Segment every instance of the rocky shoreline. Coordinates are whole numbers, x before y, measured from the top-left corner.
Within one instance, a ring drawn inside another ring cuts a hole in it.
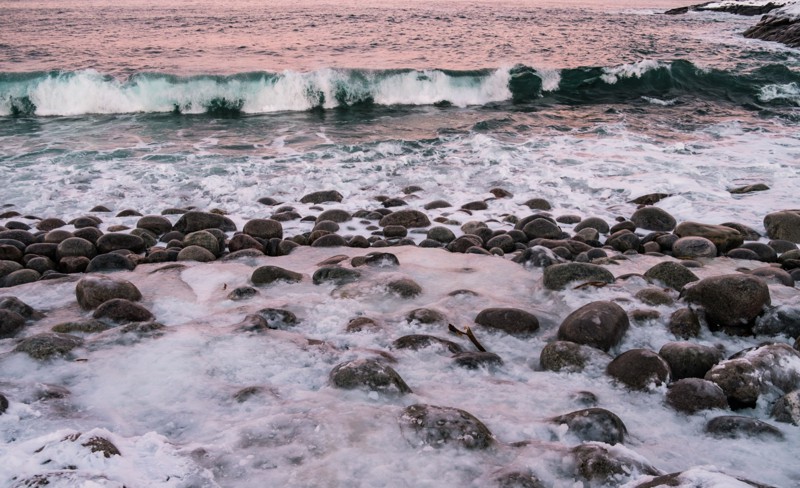
[[[415,353],[432,350],[455,368],[494,375],[527,357],[530,374],[594,375],[628,394],[662,398],[670,410],[690,418],[711,414],[701,435],[716,439],[750,439],[779,444],[800,422],[800,317],[796,281],[800,280],[800,210],[782,210],[765,215],[763,230],[735,223],[680,222],[654,204],[667,195],[647,194],[633,201],[640,206],[630,217],[612,223],[596,217],[550,214],[551,203],[534,197],[520,205],[520,214],[474,221],[487,204],[480,200],[456,209],[443,200],[408,206],[418,188],[407,188],[404,198],[383,198],[379,207],[350,212],[338,208],[343,196],[334,190],[312,193],[298,200],[309,212],[268,198],[261,199],[270,217],[247,219],[242,226],[219,210],[165,209],[161,215],[140,215],[131,209],[115,214],[100,206],[72,221],[19,215],[10,209],[0,216],[0,363],[25,355],[44,368],[94,359],[100,350],[161,339],[173,329],[224,325],[226,334],[267,335],[272,341],[325,350],[326,384],[335,391],[354,391],[384,399],[396,415],[400,436],[414,449],[463,449],[487,453],[500,464],[509,451],[558,454],[571,461],[551,465],[555,474],[512,466],[483,473],[484,486],[547,486],[548,476],[599,486],[677,486],[709,473],[688,464],[682,472],[666,473],[626,445],[631,434],[620,413],[601,407],[594,392],[581,392],[583,408],[540,421],[545,425],[561,426],[574,442],[508,439],[490,429],[504,420],[479,418],[457,405],[436,405],[426,399],[426,388],[400,375]],[[387,312],[381,317],[359,312],[332,328],[328,336],[306,325],[314,292],[327,299]],[[476,269],[508,276],[508,296],[522,302],[510,289],[523,286],[540,304],[510,307],[498,298],[471,303],[486,294],[469,285]],[[12,415],[25,405],[41,408],[55,398],[70,398],[67,390],[44,396],[27,391],[34,387],[0,377],[0,417]],[[124,455],[106,435],[76,433],[40,448],[53,457],[67,443],[109,460]],[[99,479],[90,471],[52,466],[35,473],[14,473],[12,486]],[[217,312],[176,320],[170,302],[183,300],[188,275],[204,284],[189,283],[197,307]],[[738,476],[714,472],[715,486],[767,486]],[[264,394],[263,385],[238,388],[232,398],[243,404]],[[309,229],[289,236],[284,225],[303,222]],[[643,338],[655,330],[664,339],[658,348]],[[446,293],[431,292],[443,278],[455,288]],[[52,306],[29,306],[29,301],[54,296]],[[213,452],[197,463],[213,472]],[[494,187],[494,198],[514,198],[508,192]],[[291,295],[292,287],[305,287],[302,295]],[[305,296],[308,304],[282,297]],[[765,189],[749,187],[736,190],[743,193]]]

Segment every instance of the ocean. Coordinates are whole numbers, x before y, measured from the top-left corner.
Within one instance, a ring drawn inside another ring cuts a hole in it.
[[[145,216],[176,208],[223,212],[238,225],[274,213],[258,199],[269,197],[306,216],[320,209],[299,199],[315,191],[336,190],[344,197],[335,207],[351,212],[379,207],[384,198],[404,197],[414,209],[439,198],[453,205],[440,213],[456,233],[467,220],[483,220],[506,229],[508,216],[532,213],[521,203],[534,197],[548,201],[551,214],[621,220],[637,209],[631,200],[651,192],[669,195],[657,204],[680,221],[736,222],[761,230],[766,213],[798,207],[800,183],[800,51],[740,36],[758,19],[709,11],[666,16],[663,11],[690,3],[678,0],[318,1],[0,0],[0,210],[16,212],[0,223],[25,217],[74,219],[104,205],[103,226],[135,226],[137,217],[116,215],[127,209]],[[119,341],[89,349],[90,362],[66,362],[55,370],[11,353],[12,339],[0,340],[0,391],[31,397],[32,385],[59,384],[73,390],[74,403],[54,406],[16,400],[0,419],[0,484],[7,487],[39,472],[49,459],[89,475],[63,474],[61,486],[490,486],[493,475],[513,469],[531,470],[547,486],[585,486],[569,474],[564,446],[576,443],[564,429],[548,426],[544,419],[579,408],[576,392],[594,390],[602,404],[625,419],[633,441],[614,449],[645,458],[665,472],[694,469],[693,479],[734,487],[721,473],[785,487],[800,485],[794,454],[800,438],[796,427],[782,425],[786,441],[720,440],[702,436],[706,413],[687,417],[665,408],[660,395],[621,392],[597,371],[581,375],[540,372],[535,360],[566,314],[592,299],[617,299],[634,288],[573,291],[557,298],[541,288],[539,276],[508,260],[431,254],[435,251],[406,249],[396,253],[432,295],[414,302],[389,300],[367,287],[321,293],[309,281],[263,297],[268,306],[293,308],[305,323],[304,336],[323,338],[331,349],[314,348],[291,336],[255,340],[218,327],[236,324],[248,313],[220,291],[245,284],[254,264],[188,266],[181,275],[153,276],[137,269],[127,278],[151,289],[144,294],[159,321],[175,331],[158,339]],[[389,346],[399,334],[435,330],[399,320],[406,309],[433,303],[464,323],[481,307],[503,305],[534,309],[551,331],[529,343],[491,335],[484,339],[507,363],[503,373],[453,371],[439,352],[430,349],[405,357],[397,367],[414,391],[414,400],[463,408],[481,418],[507,443],[535,441],[530,446],[491,453],[414,449],[398,434],[397,411],[409,402],[328,387],[328,371],[342,359]],[[72,282],[45,287],[23,285],[13,294],[38,309],[50,310],[48,325],[74,316]],[[60,440],[77,431],[113,438],[123,456],[100,458]],[[279,264],[309,275],[327,255],[310,247],[277,259]],[[345,334],[341,324],[361,313],[377,316],[395,327],[375,334]],[[665,330],[640,330],[622,346],[658,348],[671,339]],[[231,393],[253,384],[263,388],[256,402],[236,403]],[[798,305],[797,294],[771,285],[774,305]],[[286,236],[311,231],[314,221],[283,221]],[[727,354],[760,342],[754,338],[725,338]],[[643,257],[617,271],[641,273],[657,261]],[[729,189],[763,182],[770,191],[734,195]],[[353,221],[346,231],[370,236],[369,223]],[[724,262],[698,274],[737,270],[737,263]],[[479,299],[447,295],[456,288],[471,288]],[[706,330],[699,342],[716,346],[723,340]],[[770,409],[766,399],[750,412],[761,419]],[[483,211],[458,210],[462,205],[486,200]],[[492,198],[496,187],[511,193],[512,198]],[[619,485],[643,479],[619,477]]]

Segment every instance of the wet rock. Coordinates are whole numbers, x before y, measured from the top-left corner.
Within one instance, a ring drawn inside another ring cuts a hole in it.
[[[72,233],[74,237],[81,238],[95,244],[99,238],[103,233],[99,229],[92,227],[89,227],[78,229]]]
[[[717,249],[713,242],[703,237],[683,237],[672,243],[672,252],[675,257],[686,259],[707,258],[714,258],[717,254]]]
[[[664,231],[668,232],[673,230],[677,223],[674,217],[664,210],[658,207],[652,206],[648,206],[636,210],[631,217],[631,221],[639,228],[656,231]]]
[[[790,274],[782,269],[770,266],[766,266],[749,271],[748,274],[759,277],[769,284],[778,284],[790,287],[794,287],[794,280]]]
[[[38,360],[44,360],[59,356],[67,355],[71,350],[82,345],[83,340],[77,337],[71,335],[55,333],[43,333],[26,338],[19,342],[14,351],[28,354],[31,357]]]
[[[546,485],[541,481],[532,473],[526,470],[522,471],[516,471],[505,472],[498,474],[494,477],[494,485],[497,488],[546,488]]]
[[[800,425],[800,390],[795,390],[780,397],[775,403],[771,411],[771,416],[778,422],[790,423],[794,425]]]
[[[543,211],[551,210],[552,206],[546,199],[540,198],[531,198],[522,204],[532,209],[539,210],[545,210]]]
[[[356,270],[334,266],[323,266],[316,270],[312,277],[312,281],[316,285],[327,283],[338,285],[348,284],[356,281],[361,278],[361,273]]]
[[[349,321],[346,327],[346,331],[351,333],[364,331],[365,330],[375,330],[380,329],[380,326],[375,320],[368,317],[356,317]]]
[[[262,318],[269,329],[285,329],[290,328],[297,324],[298,320],[295,314],[290,311],[284,309],[270,308],[266,308],[258,311],[256,315]]]
[[[185,234],[202,230],[215,228],[225,232],[232,232],[236,231],[236,226],[234,222],[225,216],[214,213],[201,212],[197,211],[189,211],[181,216],[174,226],[174,230],[178,231]]]
[[[157,215],[150,215],[140,218],[137,222],[136,227],[142,229],[148,230],[157,236],[160,236],[172,230],[172,223],[165,217]]]
[[[37,320],[43,317],[44,315],[38,312],[31,307],[16,297],[10,296],[0,297],[0,310],[6,310],[15,312],[26,319],[30,319]]]
[[[714,437],[735,439],[740,438],[750,438],[754,437],[778,440],[784,440],[784,435],[780,430],[773,426],[764,422],[750,417],[727,415],[714,418],[706,424],[705,431]]]
[[[217,259],[214,253],[203,247],[195,245],[191,245],[182,249],[178,253],[176,260],[181,261],[213,262]]]
[[[227,298],[233,301],[237,301],[246,300],[254,297],[259,295],[259,291],[253,287],[245,286],[241,286],[243,287],[238,287],[231,291],[227,296]]]
[[[20,269],[22,270],[15,271],[6,276],[2,281],[2,286],[3,286],[8,288],[38,281],[41,277],[40,273],[32,269]]]
[[[380,220],[379,224],[382,228],[391,225],[400,225],[407,228],[429,227],[431,224],[427,216],[420,211],[408,209],[403,210],[400,210],[387,215]]]
[[[676,336],[684,339],[688,339],[692,337],[696,337],[700,334],[701,326],[698,318],[694,311],[689,308],[682,308],[675,311],[670,317],[668,325],[668,330]]]
[[[66,222],[58,218],[47,218],[40,221],[36,224],[36,228],[41,231],[47,232],[67,225]]]
[[[25,318],[15,311],[4,309],[0,309],[0,339],[13,337],[25,326]]]
[[[310,193],[303,196],[300,200],[301,203],[308,204],[317,204],[329,202],[342,202],[343,196],[338,191],[332,190],[324,190]]]
[[[401,430],[405,438],[415,447],[430,447],[438,449],[447,446],[453,446],[471,449],[485,449],[491,447],[494,442],[494,437],[487,427],[479,420],[471,414],[461,409],[423,404],[415,404],[405,408],[399,420]]]
[[[718,225],[703,224],[694,222],[683,222],[675,228],[674,233],[680,237],[702,237],[711,241],[720,253],[725,253],[732,249],[740,246],[744,241],[744,237],[736,230],[732,228]]]
[[[387,394],[404,394],[411,393],[411,389],[393,368],[374,359],[359,359],[339,364],[334,367],[329,376],[330,381],[333,386],[344,389],[364,389]]]
[[[137,266],[132,260],[125,256],[115,253],[110,253],[108,254],[101,254],[91,259],[86,269],[86,273],[125,271],[131,271]]]
[[[723,361],[716,365],[706,374],[704,379],[716,383],[724,392],[731,408],[735,409],[755,407],[760,391],[760,383],[757,370],[748,360],[740,358]]]
[[[57,266],[57,270],[62,273],[70,274],[71,273],[83,273],[88,267],[90,263],[90,259],[83,256],[72,256],[70,257],[65,257],[61,258]]]
[[[124,298],[114,298],[100,304],[93,314],[93,318],[110,320],[116,323],[145,322],[155,319],[152,313],[142,306]]]
[[[97,436],[92,436],[85,442],[81,444],[83,447],[87,447],[94,453],[101,453],[105,458],[109,458],[112,456],[121,456],[121,453],[115,445],[107,439]]]
[[[569,283],[577,281],[584,282],[593,281],[609,283],[614,283],[614,276],[606,269],[597,265],[586,263],[566,263],[562,264],[556,264],[549,266],[544,269],[543,283],[545,287],[551,290],[563,290]]]
[[[0,286],[2,283],[4,277],[14,272],[23,269],[23,267],[21,264],[14,261],[6,260],[0,260]]]
[[[629,203],[640,205],[653,205],[661,200],[672,196],[672,194],[660,193],[649,193],[651,194],[646,194],[633,199]]]
[[[419,308],[412,311],[405,317],[408,322],[413,322],[415,321],[421,324],[448,323],[445,315],[439,311],[427,308]]]
[[[765,314],[758,318],[752,332],[758,335],[784,335],[788,337],[796,337],[800,336],[800,307],[788,305],[782,305],[782,306],[771,308]]]
[[[60,258],[82,256],[92,259],[97,253],[96,246],[91,242],[85,239],[78,237],[70,237],[60,242],[57,246],[56,257],[60,260]]]
[[[454,342],[434,336],[421,334],[414,334],[400,337],[392,343],[392,347],[398,349],[405,349],[418,350],[424,348],[435,346],[446,350],[454,354],[459,353],[463,351],[462,347],[458,344]]]
[[[266,265],[258,268],[253,272],[250,279],[253,284],[257,286],[271,284],[277,281],[283,281],[291,283],[294,283],[302,281],[303,275],[277,266]]]
[[[574,231],[578,232],[586,228],[592,228],[596,230],[601,234],[608,234],[609,230],[610,230],[609,225],[606,221],[600,218],[596,217],[590,217],[583,220],[575,226]]]
[[[331,233],[329,234],[323,235],[313,240],[312,247],[342,247],[347,246],[347,241],[340,235]]]
[[[456,365],[462,367],[469,369],[478,369],[482,367],[492,368],[503,364],[501,357],[494,353],[481,351],[465,351],[453,355],[452,358]]]
[[[591,346],[583,345],[568,341],[555,341],[546,345],[542,350],[540,356],[540,367],[544,370],[558,372],[581,372],[588,366],[592,364],[603,364],[604,367],[612,358],[606,354]]]
[[[427,238],[446,244],[452,242],[456,237],[454,233],[450,229],[446,227],[436,226],[429,229],[427,234]]]
[[[668,382],[671,374],[669,365],[663,358],[653,351],[646,349],[631,349],[619,355],[608,365],[606,372],[611,376],[632,389],[643,390],[649,389],[652,385],[659,386],[664,383]]]
[[[674,302],[673,298],[662,290],[654,288],[646,288],[639,291],[635,294],[635,297],[644,303],[651,306],[670,305]]]
[[[76,286],[76,296],[79,306],[85,310],[92,310],[107,301],[116,298],[123,298],[132,301],[139,301],[142,297],[141,293],[133,284],[128,281],[109,277],[100,275],[102,276],[88,276],[81,279]]]
[[[558,332],[558,340],[569,341],[594,347],[606,352],[619,343],[629,327],[629,318],[623,309],[615,303],[606,301],[596,301],[583,306],[566,317],[560,326]]]
[[[489,308],[481,311],[475,319],[475,323],[493,329],[501,330],[511,335],[524,337],[534,333],[539,329],[539,322],[536,316],[523,310],[515,308]]]
[[[243,228],[243,234],[252,237],[267,240],[273,238],[283,239],[283,228],[281,223],[275,220],[269,219],[252,219],[245,224]]]
[[[0,394],[0,415],[1,415],[6,412],[9,406],[9,402],[7,398],[1,393]]]
[[[765,282],[760,278],[743,274],[732,274],[711,277],[701,280],[686,291],[685,297],[687,301],[702,306],[705,313],[705,317],[711,327],[719,328],[735,333],[739,330],[749,330],[753,325],[756,318],[763,313],[765,305],[770,305],[770,292]]]
[[[265,249],[263,244],[254,238],[246,234],[237,234],[231,238],[228,244],[228,247],[231,253],[247,249],[253,249],[259,251],[260,253],[264,253]]]
[[[486,247],[490,249],[495,248],[501,249],[504,253],[508,253],[513,252],[516,248],[514,239],[510,236],[506,234],[502,234],[494,237],[490,239],[486,242]]]
[[[589,408],[554,417],[550,420],[557,425],[564,424],[568,426],[569,432],[577,437],[582,441],[592,441],[601,442],[612,445],[624,442],[624,438],[627,433],[627,428],[619,417],[612,412],[602,408]]]
[[[24,253],[25,246],[20,243],[20,247],[23,249],[11,244],[0,244],[0,260],[5,260],[9,261],[22,262],[22,258]]]
[[[717,384],[700,378],[684,378],[669,384],[665,402],[673,408],[679,411],[691,414],[702,410],[715,409],[728,409],[728,403],[724,392]]]
[[[714,347],[706,346],[691,342],[670,342],[663,345],[658,354],[669,364],[673,380],[678,380],[686,378],[704,378],[707,373],[718,363],[723,359],[722,353]]]
[[[459,237],[447,245],[447,250],[456,253],[466,253],[470,249],[474,247],[481,248],[483,244],[483,242],[480,237],[468,234]]]
[[[521,229],[529,239],[543,238],[552,239],[556,239],[560,238],[562,231],[557,225],[549,220],[542,218],[537,218],[528,223]]]
[[[33,270],[37,272],[41,275],[48,271],[54,271],[56,267],[55,263],[51,259],[47,257],[33,257],[27,261],[26,267]]]
[[[656,476],[662,473],[650,465],[640,456],[620,446],[612,447],[599,444],[587,443],[572,448],[571,452],[575,462],[575,475],[590,482],[592,486],[620,486],[629,480],[642,475]]]
[[[436,209],[452,207],[452,205],[448,202],[444,200],[435,200],[425,204],[423,208],[426,210],[432,210]]]
[[[746,249],[750,250],[754,252],[758,255],[759,260],[766,262],[776,262],[778,257],[775,249],[768,245],[760,242],[747,242],[741,245],[738,249]]]
[[[781,254],[790,251],[798,250],[798,245],[789,241],[777,239],[773,239],[768,242],[768,246],[773,249],[776,253]]]
[[[396,225],[391,225],[383,228],[383,234],[386,239],[397,239],[405,237],[408,235],[408,231],[405,227]]]
[[[0,232],[0,239],[8,239],[17,241],[21,242],[25,246],[31,245],[36,241],[36,237],[31,233],[27,231],[23,230],[4,230]],[[68,237],[69,236],[69,232],[64,231]]]
[[[399,266],[399,261],[395,254],[380,252],[374,252],[367,254],[364,258],[364,264],[367,266],[379,268],[385,268]]]
[[[765,217],[763,222],[767,232],[769,239],[779,239],[789,241],[795,243],[800,243],[800,210],[786,210],[778,212],[770,213]]]
[[[129,250],[135,253],[139,253],[145,251],[145,244],[142,238],[131,234],[113,233],[108,233],[99,237],[96,244],[97,248],[100,253],[107,253],[118,250]]]
[[[68,334],[78,333],[82,333],[86,334],[91,333],[98,333],[109,329],[111,326],[98,320],[92,319],[83,320],[74,322],[67,322],[58,324],[52,328],[53,332]]]
[[[189,233],[184,237],[183,242],[184,248],[188,248],[193,246],[197,246],[207,250],[216,257],[221,255],[222,248],[216,236],[207,230],[198,231]]]
[[[387,289],[391,292],[396,294],[403,298],[412,298],[422,294],[422,287],[414,281],[408,278],[402,278],[389,282],[387,285]]]
[[[751,260],[757,261],[760,260],[759,256],[753,251],[749,249],[743,248],[737,248],[727,252],[726,256],[732,259]]]

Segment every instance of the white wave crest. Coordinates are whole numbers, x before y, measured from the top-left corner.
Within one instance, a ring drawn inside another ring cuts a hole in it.
[[[775,100],[788,100],[800,106],[800,86],[795,81],[787,84],[779,84],[767,85],[761,88],[758,98],[764,102],[769,102]]]
[[[600,76],[601,80],[608,84],[615,84],[619,79],[636,77],[641,78],[646,72],[664,67],[669,65],[653,60],[643,60],[635,63],[627,64],[614,67],[607,67],[603,69],[604,74]]]

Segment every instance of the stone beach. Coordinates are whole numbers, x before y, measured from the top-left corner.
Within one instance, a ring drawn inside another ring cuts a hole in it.
[[[246,219],[217,209],[166,209],[157,216],[99,206],[68,222],[54,216],[24,216],[7,207],[0,219],[0,372],[31,362],[41,369],[84,363],[88,366],[110,351],[163,341],[188,328],[283,343],[310,357],[310,374],[329,370],[311,382],[328,390],[329,401],[378,402],[381,417],[396,417],[392,429],[409,450],[487,451],[476,475],[483,486],[563,486],[574,481],[586,486],[675,486],[682,477],[690,479],[710,461],[682,462],[679,470],[664,470],[662,458],[643,458],[636,447],[660,442],[625,423],[625,416],[591,391],[579,391],[581,408],[544,418],[540,414],[522,415],[537,425],[529,436],[509,435],[511,427],[499,412],[486,419],[459,404],[438,406],[429,384],[416,384],[419,374],[404,379],[404,370],[446,367],[523,389],[521,373],[604,382],[631,402],[654,401],[680,415],[703,419],[704,431],[695,434],[723,445],[731,439],[783,444],[798,439],[800,376],[800,300],[795,284],[800,278],[800,210],[780,210],[764,216],[764,228],[754,229],[735,223],[679,222],[658,206],[642,205],[630,216],[610,222],[591,216],[550,214],[550,203],[537,198],[520,204],[518,214],[482,219],[489,200],[453,208],[446,202],[426,201],[419,188],[408,188],[403,196],[378,198],[374,207],[351,212],[339,208],[343,196],[334,189],[300,196],[295,203],[263,198],[263,215]],[[54,396],[32,393],[38,386],[4,373],[0,377],[0,418],[27,408],[44,410],[54,428],[74,414],[53,409],[52,402],[71,402],[68,385],[48,385],[64,393]],[[105,479],[103,473],[43,465],[38,472],[1,473],[11,487]],[[105,436],[75,432],[42,448],[68,443],[110,460],[126,454]],[[193,486],[214,485],[205,475],[231,475],[223,452],[208,446],[190,455],[202,474]],[[763,473],[712,473],[720,486],[770,486]],[[264,384],[244,385],[230,397],[245,405],[272,394]],[[308,323],[329,307],[343,314],[321,320],[325,327]],[[545,459],[534,466],[508,460],[533,456]],[[495,198],[515,198],[508,192],[494,188]],[[470,395],[491,395],[492,385]],[[92,408],[89,398],[80,398],[83,408]],[[500,378],[513,369],[515,381]]]

